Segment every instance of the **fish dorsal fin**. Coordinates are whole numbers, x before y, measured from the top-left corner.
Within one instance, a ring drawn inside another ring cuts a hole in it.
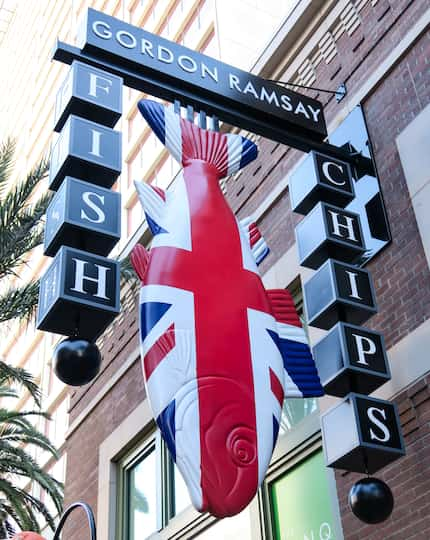
[[[143,284],[144,280],[149,259],[149,254],[145,247],[140,244],[136,244],[133,249],[131,253],[130,258],[132,265],[136,273],[140,279]]]
[[[134,181],[138,193],[139,199],[144,210],[148,225],[153,235],[155,235],[168,232],[165,225],[166,217],[166,192],[160,188],[143,182]]]
[[[264,238],[261,234],[257,226],[250,216],[239,221],[241,227],[249,243],[249,246],[253,255],[255,261],[257,265],[261,264],[261,263],[269,253],[270,250]]]
[[[220,178],[233,174],[256,158],[258,153],[257,147],[254,142],[240,135],[234,134],[228,134],[207,130],[199,127],[192,122],[185,119],[175,112],[173,108],[164,106],[160,103],[145,99],[138,102],[139,110],[153,130],[155,134],[176,160],[184,166],[193,160],[201,160],[212,164],[217,168]]]
[[[308,340],[295,307],[293,299],[288,290],[282,289],[274,289],[266,291],[268,296],[277,325],[277,335],[271,333],[272,337],[277,344],[282,356],[284,365],[285,397],[318,397],[324,394],[308,342]]]

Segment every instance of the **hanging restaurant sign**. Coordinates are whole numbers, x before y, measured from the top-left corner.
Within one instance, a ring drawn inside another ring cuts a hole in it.
[[[88,9],[87,16],[78,39],[78,45],[82,52],[100,55],[110,61],[120,62],[125,68],[130,67],[142,73],[147,80],[161,78],[172,88],[179,88],[182,96],[186,96],[187,90],[199,94],[199,98],[209,97],[216,102],[227,103],[239,110],[243,114],[265,119],[287,129],[294,129],[298,134],[320,142],[327,136],[322,104],[318,101],[209,57],[93,9]],[[171,101],[175,99],[171,92],[165,90],[162,97]],[[187,99],[187,103],[193,105],[192,100]]]

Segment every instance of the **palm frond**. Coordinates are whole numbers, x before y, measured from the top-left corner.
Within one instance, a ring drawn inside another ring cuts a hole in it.
[[[39,293],[39,281],[34,281],[18,287],[10,287],[0,295],[0,324],[12,319],[29,320],[34,314],[38,303]]]
[[[13,159],[15,148],[15,142],[11,139],[7,139],[0,147],[0,199],[3,198],[3,195],[6,189],[9,178],[12,171],[13,163]]]
[[[0,360],[0,387],[12,385],[13,386],[18,385],[24,387],[30,394],[33,398],[37,406],[40,407],[41,403],[41,393],[40,389],[29,372],[24,369],[11,366],[5,362]]]

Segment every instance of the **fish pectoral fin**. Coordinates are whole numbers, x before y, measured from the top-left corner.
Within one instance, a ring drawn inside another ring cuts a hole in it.
[[[277,345],[282,356],[284,369],[285,398],[300,397],[321,397],[324,393],[306,335],[295,307],[293,299],[289,291],[285,289],[273,289],[267,291],[273,314],[276,320],[277,333],[271,333],[272,337]]]
[[[265,258],[269,254],[270,250],[265,240],[254,221],[250,216],[239,221],[240,226],[242,229],[249,243],[250,248],[256,263],[258,266]]]
[[[140,202],[144,210],[148,225],[153,235],[155,235],[168,232],[165,227],[166,215],[166,192],[160,188],[144,182],[133,181],[135,185],[139,198]]]
[[[148,264],[149,258],[149,253],[144,246],[140,244],[136,244],[133,249],[130,256],[131,263],[136,273],[140,279],[143,284]]]

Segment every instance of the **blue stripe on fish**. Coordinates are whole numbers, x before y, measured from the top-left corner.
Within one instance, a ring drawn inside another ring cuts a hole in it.
[[[287,339],[280,338],[276,332],[268,330],[267,331],[278,347],[281,353],[285,370],[303,395],[303,397],[316,397],[324,395],[324,391],[321,384],[309,346],[306,344]]]
[[[147,302],[140,305],[140,319],[141,339],[143,343],[143,341],[155,325],[158,322],[171,306],[172,304],[157,302]]]
[[[159,225],[145,212],[146,219],[151,232],[154,236],[158,234],[165,233],[167,233],[167,231]]]
[[[279,429],[279,423],[275,416],[274,415],[272,416],[273,420],[273,446],[272,451],[274,450],[277,440]]]
[[[256,158],[258,154],[258,149],[255,143],[244,137],[242,137],[242,152],[239,169],[244,167]]]
[[[165,119],[165,115],[164,113],[165,109],[160,103],[150,100],[142,100],[138,102],[138,108],[142,115],[147,121],[164,146],[166,137],[165,132],[165,128],[166,124]]]
[[[175,430],[175,400],[172,400],[170,404],[166,407],[158,417],[157,422],[158,426],[167,445],[172,457],[175,462],[176,460]]]

